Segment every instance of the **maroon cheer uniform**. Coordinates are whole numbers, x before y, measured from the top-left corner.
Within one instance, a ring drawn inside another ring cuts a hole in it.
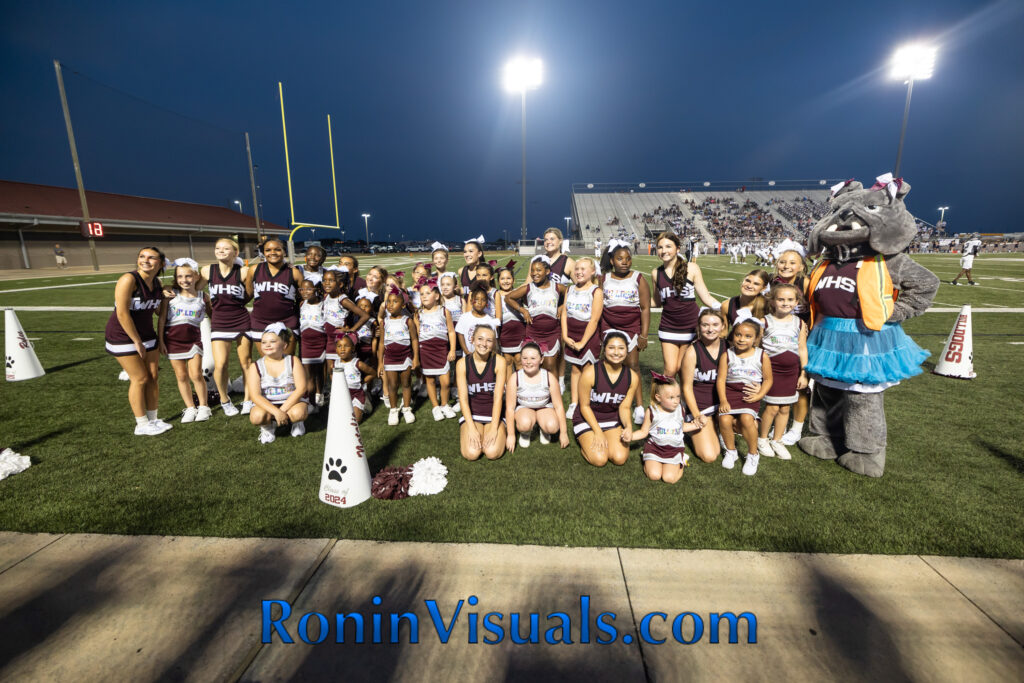
[[[409,328],[409,316],[403,315],[394,318],[389,313],[385,313],[383,338],[384,348],[384,371],[400,372],[412,368],[412,355],[411,336]]]
[[[602,338],[608,330],[619,330],[627,336],[629,350],[637,349],[638,337],[641,327],[641,309],[639,289],[639,279],[641,275],[638,271],[632,271],[624,278],[617,278],[609,273],[603,276],[604,305],[600,327]]]
[[[495,399],[496,379],[496,354],[492,353],[486,363],[483,372],[477,372],[474,356],[471,355],[465,358],[466,379],[469,403],[472,421],[482,423],[491,423]],[[461,415],[459,419],[460,426],[465,420],[465,415]]]
[[[598,362],[594,367],[594,381],[590,394],[590,407],[600,427],[604,431],[622,426],[619,417],[619,407],[625,399],[630,387],[631,375],[630,369],[626,365],[621,366],[619,376],[613,383],[610,379],[604,362]],[[577,436],[593,430],[584,418],[580,407],[574,412],[573,421],[573,431]]]
[[[419,328],[417,338],[419,346],[419,360],[424,376],[440,376],[448,373],[450,369],[448,358],[450,348],[446,310],[440,306],[436,306],[432,311],[420,310],[418,314],[419,318]]]
[[[527,327],[520,314],[512,309],[507,303],[504,293],[499,292],[497,296],[501,296],[502,311],[500,346],[502,353],[509,354],[520,354],[526,334]]]
[[[206,312],[205,301],[202,295],[191,298],[182,297],[180,293],[168,302],[164,328],[164,343],[169,360],[186,360],[203,353],[202,339],[200,326]]]
[[[235,340],[252,329],[250,314],[245,305],[249,299],[241,273],[241,266],[234,263],[226,276],[221,275],[219,263],[213,263],[209,269],[209,291],[212,307],[211,324],[213,340]]]
[[[561,328],[557,313],[560,304],[561,296],[553,280],[550,279],[546,287],[539,287],[532,282],[528,282],[525,303],[531,317],[531,322],[528,326],[526,337],[536,342],[540,346],[544,356],[549,357],[557,355],[560,349]]]
[[[567,255],[563,253],[551,261],[550,268],[550,279],[557,284],[569,285],[572,283],[571,274],[566,274],[565,270],[568,260]]]
[[[271,275],[269,263],[257,264],[253,280],[254,300],[252,314],[252,327],[249,334],[252,339],[259,340],[265,328],[272,323],[281,322],[294,333],[298,333],[299,327],[297,297],[297,288],[292,269],[289,265],[283,264],[276,275]]]
[[[140,339],[146,351],[155,349],[157,345],[157,335],[153,322],[153,316],[158,310],[163,297],[160,282],[155,278],[153,288],[147,287],[143,278],[136,270],[130,273],[136,282],[129,304],[129,314]],[[105,348],[112,356],[128,356],[137,353],[133,342],[118,320],[115,304],[115,310],[108,319],[105,330]]]
[[[676,291],[672,278],[667,277],[664,264],[656,270],[654,285],[661,299],[663,308],[658,333],[660,341],[678,344],[686,344],[692,342],[696,335],[697,320],[699,309],[696,303],[694,287],[691,280],[686,280],[685,285],[680,291]]]
[[[719,359],[726,342],[720,342],[718,351],[713,357],[702,341],[698,339],[692,344],[696,354],[693,382],[693,391],[699,412],[706,415],[715,415],[719,404],[716,388]]]

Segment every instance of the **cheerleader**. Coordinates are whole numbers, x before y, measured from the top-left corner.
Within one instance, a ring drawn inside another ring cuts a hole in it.
[[[506,303],[505,298],[514,288],[514,272],[512,268],[515,264],[515,260],[510,260],[506,266],[498,270],[498,290],[495,295],[495,307],[497,316],[501,321],[501,333],[499,341],[500,347],[510,372],[521,367],[520,354],[526,334],[526,325],[519,312]]]
[[[389,409],[388,425],[393,426],[399,423],[398,392],[400,386],[403,400],[401,411],[406,424],[416,421],[412,409],[411,371],[419,367],[419,355],[416,329],[413,320],[407,313],[402,292],[396,288],[392,288],[385,300],[385,316],[382,327],[382,340],[379,353],[378,366],[384,370]]]
[[[715,426],[718,410],[717,383],[719,360],[725,345],[723,341],[727,333],[727,324],[721,310],[703,309],[699,314],[697,323],[698,337],[683,353],[681,374],[683,379],[682,390],[688,414],[700,429],[691,435],[693,453],[703,461],[710,463],[718,458],[720,447]]]
[[[326,258],[326,253],[324,249],[319,246],[315,245],[308,248],[304,256],[305,265],[300,264],[298,268],[302,276],[300,280],[307,280],[315,285],[319,285],[322,280],[323,270],[322,265]]]
[[[266,261],[247,272],[246,291],[253,299],[249,337],[254,341],[261,341],[266,326],[279,321],[293,334],[288,335],[290,346],[287,350],[289,354],[294,350],[295,338],[299,330],[297,292],[297,285],[302,279],[302,272],[296,267],[290,266],[285,260],[285,245],[280,239],[270,238],[263,243],[263,254]]]
[[[299,294],[302,302],[299,311],[300,335],[300,356],[302,364],[307,367],[307,398],[311,403],[310,412],[315,412],[316,408],[323,406],[324,366],[326,358],[327,335],[325,327],[324,305],[317,286],[310,280],[303,280],[299,286]]]
[[[642,274],[631,269],[632,259],[629,244],[612,238],[602,259],[602,286],[604,297],[601,326],[602,336],[612,330],[622,331],[628,340],[627,365],[635,372],[639,372],[639,354],[647,348],[651,301],[650,288]],[[633,411],[634,422],[638,425],[645,419],[641,396],[637,391],[634,396],[636,406]]]
[[[789,460],[792,456],[779,440],[767,438],[774,423],[774,434],[784,434],[789,417],[790,407],[798,401],[798,392],[806,388],[808,381],[807,375],[803,368],[807,365],[806,326],[794,312],[800,297],[800,290],[796,286],[788,284],[775,284],[768,296],[770,313],[764,318],[764,334],[761,345],[770,360],[773,383],[765,398],[767,406],[762,416],[758,445],[758,454],[768,457],[778,456],[781,460]]]
[[[442,276],[449,272],[447,268],[449,260],[449,251],[447,246],[442,243],[436,241],[431,244],[432,251],[431,255],[432,263],[434,267],[436,277],[440,280]]]
[[[486,314],[493,317],[498,317],[495,300],[494,276],[496,267],[496,261],[488,261],[490,262],[477,264],[475,281],[483,286],[487,294],[488,302],[485,308]]]
[[[290,433],[293,438],[305,434],[304,421],[307,415],[307,405],[305,397],[306,378],[303,364],[294,362],[294,357],[286,353],[286,348],[294,344],[291,331],[283,323],[277,322],[268,326],[261,337],[259,346],[262,357],[250,366],[246,378],[254,404],[249,416],[252,424],[260,427],[259,441],[262,445],[271,443],[276,439],[275,431],[278,426],[291,425]]]
[[[420,288],[419,292],[421,307],[415,316],[420,363],[425,380],[426,390],[432,405],[432,415],[435,421],[456,417],[455,413],[449,405],[450,380],[449,373],[451,365],[455,360],[455,350],[456,342],[454,325],[448,310],[439,305],[440,293],[436,285],[436,280],[432,279],[425,282]],[[440,385],[440,401],[438,400],[436,383]]]
[[[367,287],[367,281],[359,275],[359,268],[358,259],[352,255],[347,254],[340,256],[338,266],[349,273],[349,283],[348,290],[344,293],[351,298],[355,298],[359,291]]]
[[[644,472],[650,480],[675,484],[682,476],[688,459],[684,451],[684,434],[700,429],[695,422],[686,421],[681,400],[681,389],[675,378],[652,372],[652,380],[650,405],[646,411],[644,422],[640,429],[632,435],[633,440],[646,439],[642,454]]]
[[[738,320],[748,317],[759,319],[763,317],[767,308],[767,303],[763,294],[770,281],[769,273],[761,269],[756,269],[749,272],[744,278],[740,286],[740,294],[729,299],[722,303],[721,309],[726,318],[730,328],[735,325]]]
[[[472,332],[472,351],[456,363],[457,386],[462,415],[459,419],[460,425],[460,449],[463,457],[472,461],[479,459],[482,454],[491,461],[503,456],[506,443],[506,427],[502,418],[502,399],[505,388],[506,367],[504,358],[495,352],[496,336],[492,327],[479,324]]]
[[[772,281],[773,288],[776,284],[791,284],[796,286],[801,294],[801,299],[806,300],[808,289],[807,267],[800,245],[792,244],[796,248],[784,250],[778,257],[775,264],[775,272]],[[793,408],[793,421],[790,427],[779,440],[784,446],[795,445],[802,436],[802,431],[809,409],[810,392],[806,389],[799,389],[797,402]],[[799,302],[793,313],[809,327],[810,321],[810,314],[809,307]]]
[[[529,446],[534,425],[538,426],[540,443],[549,444],[551,435],[558,433],[560,446],[564,449],[569,445],[564,410],[560,392],[554,375],[541,367],[542,356],[540,346],[531,340],[523,345],[521,354],[523,368],[510,373],[506,388],[506,423],[514,426],[519,435],[519,446],[525,449]],[[510,427],[506,442],[506,450],[511,454],[515,447],[515,434]]]
[[[552,281],[567,288],[572,284],[575,264],[574,260],[568,256],[568,246],[564,241],[562,233],[558,228],[551,227],[544,231],[543,244],[545,254],[551,262],[551,277]],[[566,367],[565,349],[560,349],[556,356],[557,364],[556,375],[558,379],[561,392],[564,394],[565,390],[564,380]]]
[[[197,263],[190,259],[177,259],[175,263],[173,289],[176,295],[170,300],[165,299],[161,302],[158,327],[159,351],[169,359],[176,378],[177,385],[185,406],[181,419],[182,424],[209,420],[212,412],[208,404],[208,394],[202,366],[203,354],[202,337],[200,329],[201,321],[212,311],[206,293],[196,292],[196,284],[200,279]],[[193,385],[199,405],[198,410],[193,399]]]
[[[471,285],[476,278],[476,271],[479,264],[483,263],[484,255],[483,249],[484,239],[483,235],[478,236],[480,237],[464,241],[464,249],[463,253],[465,264],[457,270],[461,289],[461,294],[465,300],[469,297]],[[466,303],[463,310],[468,310]]]
[[[654,305],[663,308],[658,333],[663,359],[665,376],[675,377],[679,371],[683,353],[696,336],[696,324],[699,311],[696,301],[698,295],[707,306],[717,309],[721,305],[710,295],[704,282],[700,268],[695,262],[688,262],[679,254],[682,243],[679,237],[672,232],[662,232],[656,240],[657,254],[663,263],[652,271]]]
[[[575,261],[574,274],[574,286],[567,289],[560,313],[562,340],[565,345],[565,359],[572,367],[570,381],[570,404],[566,417],[573,419],[577,407],[579,394],[578,385],[582,370],[586,365],[596,363],[600,354],[600,338],[597,332],[603,309],[603,292],[596,282],[596,269],[593,260],[587,256]]]
[[[452,272],[444,272],[438,277],[442,304],[445,309],[449,312],[453,321],[453,324],[457,324],[463,312],[463,302],[458,290],[457,279],[457,275]],[[461,353],[461,349],[457,352]]]
[[[757,472],[759,456],[757,449],[757,424],[760,402],[771,388],[772,382],[771,366],[768,357],[759,346],[762,328],[756,319],[742,319],[733,326],[729,334],[730,348],[720,357],[716,388],[719,398],[719,417],[721,433],[726,446],[722,464],[724,468],[732,469],[738,458],[735,442],[734,423],[738,418],[740,430],[748,445],[748,452],[742,471],[749,476]]]
[[[410,302],[412,306],[412,312],[413,314],[420,309],[422,304],[420,296],[420,287],[429,279],[429,269],[424,263],[420,262],[415,265],[413,270],[412,279],[413,284],[406,291]]]
[[[560,350],[560,327],[558,317],[558,311],[564,298],[565,288],[550,279],[550,262],[545,255],[537,255],[531,260],[530,275],[531,281],[510,292],[504,297],[504,302],[523,319],[527,327],[527,337],[531,338],[543,349],[545,369],[554,374],[557,370],[557,356]],[[525,299],[525,309],[519,304]]]
[[[160,307],[163,296],[159,279],[165,263],[165,255],[156,247],[147,247],[139,251],[136,270],[120,276],[115,287],[115,306],[105,328],[105,349],[115,358],[129,377],[129,402],[136,420],[135,435],[155,436],[171,429],[171,425],[157,418],[159,392],[158,377],[159,357],[157,332],[154,328],[153,317]]]
[[[467,356],[474,352],[473,341],[475,329],[481,325],[491,327],[497,335],[500,330],[501,324],[500,319],[486,313],[488,302],[486,285],[480,282],[476,282],[472,285],[469,297],[470,309],[462,314],[455,328],[463,354]]]
[[[598,363],[586,366],[581,374],[579,386],[579,406],[573,418],[573,429],[579,443],[583,457],[592,465],[602,467],[610,461],[616,465],[624,465],[629,455],[629,444],[632,439],[632,428],[630,424],[630,409],[635,393],[640,390],[639,376],[626,365],[628,354],[628,340],[624,332],[613,330],[604,339],[602,356]]]
[[[236,343],[238,359],[245,377],[252,362],[252,342],[248,334],[252,327],[250,313],[245,306],[251,297],[247,288],[250,270],[238,257],[239,249],[238,243],[231,239],[222,238],[217,240],[214,251],[217,262],[201,269],[202,279],[207,282],[212,306],[211,323],[212,350],[214,361],[213,377],[218,391],[222,411],[227,416],[239,415],[239,410],[231,403],[228,385],[229,378],[228,361],[232,343]],[[246,383],[242,412],[246,415],[252,407]]]
[[[355,298],[357,301],[361,298],[369,301],[372,307],[372,313],[375,318],[383,302],[384,285],[388,275],[387,270],[380,266],[374,266],[367,272],[366,279],[366,286],[358,290]]]
[[[366,379],[371,379],[377,376],[375,369],[357,357],[357,345],[353,338],[353,333],[347,333],[340,336],[336,343],[335,353],[338,357],[337,366],[345,379],[350,395],[354,418],[359,422],[363,420],[368,404],[365,388]]]
[[[326,345],[327,374],[331,374],[337,358],[335,349],[338,337],[364,325],[368,319],[368,315],[354,304],[353,301],[342,291],[348,288],[348,272],[342,267],[332,267],[327,269],[323,277],[324,299],[323,303],[324,329],[327,336]],[[356,322],[350,326],[348,324],[350,312],[355,318]]]

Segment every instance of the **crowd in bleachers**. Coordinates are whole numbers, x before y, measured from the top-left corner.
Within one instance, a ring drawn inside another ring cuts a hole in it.
[[[716,238],[731,243],[750,241],[780,241],[792,235],[786,230],[783,222],[755,201],[747,199],[741,204],[731,197],[722,198],[710,197],[699,203],[689,200],[685,202],[693,213],[704,218],[708,231]]]
[[[766,204],[787,220],[801,233],[806,233],[828,210],[827,202],[815,200],[805,196],[794,200],[769,199]]]

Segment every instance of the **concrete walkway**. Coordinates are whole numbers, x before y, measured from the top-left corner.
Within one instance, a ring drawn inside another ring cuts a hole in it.
[[[0,551],[0,680],[290,680],[294,679],[451,681],[538,680],[822,679],[1018,681],[1024,679],[1024,561],[912,556],[821,555],[743,552],[370,542],[326,539],[233,539],[1,533]],[[269,614],[296,643],[287,645],[269,622],[270,644],[261,644],[264,599],[289,602],[292,614],[284,619],[277,606]],[[512,643],[512,613],[518,613],[520,639],[529,639],[531,611],[538,614],[537,644]],[[340,645],[334,615],[355,612],[364,617],[363,644],[358,644],[355,619],[348,617]],[[756,628],[739,619],[732,645],[727,612],[756,614]],[[311,611],[325,615],[326,639],[316,646],[300,642],[300,631],[310,640],[318,639],[320,617],[300,618]],[[415,614],[419,642],[413,643],[408,616],[393,630],[390,615]],[[461,601],[463,605],[446,644],[440,639]],[[381,614],[380,644],[373,644],[373,614]],[[572,627],[563,630],[554,612],[564,612]],[[674,638],[673,621],[683,612],[694,613],[682,619]],[[639,642],[641,632],[664,644]]]

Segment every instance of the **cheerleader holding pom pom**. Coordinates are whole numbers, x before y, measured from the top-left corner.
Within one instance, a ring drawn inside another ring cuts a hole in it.
[[[208,392],[202,369],[203,349],[200,325],[203,319],[213,312],[207,295],[196,290],[200,277],[197,263],[189,259],[177,259],[174,268],[174,297],[161,302],[158,327],[159,351],[169,359],[176,378],[177,385],[185,406],[181,419],[182,424],[209,420],[212,412],[208,404]],[[193,387],[199,404],[198,409],[193,400]]]
[[[720,358],[717,379],[717,390],[719,398],[720,427],[726,450],[722,463],[723,468],[732,469],[738,459],[735,442],[734,423],[738,419],[740,430],[748,444],[748,452],[742,471],[749,476],[757,472],[759,458],[757,443],[758,433],[757,424],[760,402],[772,387],[772,371],[768,356],[759,347],[762,331],[756,319],[744,318],[734,324],[729,336],[731,346]]]
[[[652,371],[652,383],[650,405],[646,410],[643,424],[639,430],[632,435],[633,440],[647,439],[643,449],[643,465],[646,476],[651,480],[675,484],[682,476],[689,457],[684,452],[684,433],[699,431],[700,427],[694,421],[687,422],[681,401],[680,384],[673,378]]]
[[[306,372],[301,362],[294,362],[293,356],[286,354],[286,349],[294,340],[291,331],[281,322],[268,325],[260,339],[260,351],[264,356],[251,365],[247,372],[247,385],[254,404],[249,415],[251,423],[260,427],[259,442],[263,444],[272,443],[276,438],[275,431],[278,426],[291,424],[291,436],[298,437],[305,434],[304,421],[307,415],[306,390]]]

